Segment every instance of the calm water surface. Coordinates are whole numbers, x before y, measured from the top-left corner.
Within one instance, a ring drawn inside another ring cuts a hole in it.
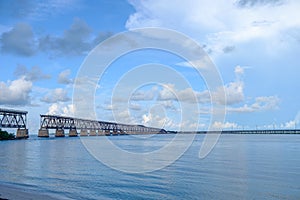
[[[29,140],[6,141],[0,142],[0,181],[4,183],[10,183],[62,199],[300,199],[300,135],[222,135],[214,150],[204,159],[198,159],[198,153],[205,135],[197,135],[194,142],[185,154],[171,165],[161,170],[149,173],[139,174],[132,174],[116,171],[104,165],[89,154],[82,144],[79,138],[59,138],[39,139],[33,136]],[[122,148],[133,151],[138,150],[149,151],[157,148],[160,143],[168,141],[174,137],[173,135],[161,135],[147,139],[144,143],[138,138],[127,136],[109,137],[113,142]],[[100,137],[90,137],[99,140],[104,139]]]

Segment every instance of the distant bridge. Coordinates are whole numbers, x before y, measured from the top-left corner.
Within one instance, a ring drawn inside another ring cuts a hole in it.
[[[49,129],[53,129],[56,131],[55,134],[56,137],[65,137],[65,130],[69,130],[69,136],[78,136],[77,130],[80,130],[80,136],[84,136],[109,135],[113,135],[136,134],[149,134],[164,133],[168,133],[164,129],[142,126],[144,125],[132,125],[119,123],[102,121],[83,119],[78,118],[61,116],[51,115],[40,115],[40,129],[38,135],[40,137],[49,137]]]
[[[0,128],[17,128],[17,131],[16,138],[28,138],[28,129],[26,128],[27,120],[27,111],[21,111],[9,109],[6,109],[0,108]]]
[[[169,133],[180,134],[218,134],[221,132],[221,134],[300,134],[300,129],[259,129],[255,130],[230,130],[212,131],[206,131],[186,132],[182,131],[182,132],[173,131],[169,131]]]

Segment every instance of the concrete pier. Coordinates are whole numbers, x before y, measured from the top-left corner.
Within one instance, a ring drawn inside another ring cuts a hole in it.
[[[86,129],[81,129],[80,134],[80,136],[88,136],[88,133]]]
[[[103,130],[98,130],[98,136],[104,136],[105,134]]]
[[[105,134],[106,136],[110,136],[110,130],[105,130]]]
[[[49,130],[47,129],[39,129],[38,133],[38,137],[49,137]]]
[[[116,136],[117,134],[118,136],[118,131],[113,131],[112,135]]]
[[[90,130],[89,136],[97,136],[96,130]]]
[[[120,131],[120,135],[126,135],[126,132],[122,130]]]
[[[21,139],[28,138],[29,137],[28,133],[28,129],[17,129],[16,137],[17,139]]]
[[[65,137],[64,130],[62,129],[57,129],[55,133],[55,137]]]
[[[78,135],[77,130],[75,129],[71,129],[69,132],[69,137],[77,137]]]

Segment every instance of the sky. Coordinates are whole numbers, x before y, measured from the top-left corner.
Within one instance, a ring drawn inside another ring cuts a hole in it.
[[[217,69],[222,80],[222,87],[226,95],[226,103],[220,100],[216,102],[226,107],[226,115],[224,121],[211,121],[211,104],[205,99],[214,94],[218,99],[218,91],[209,91],[205,77],[201,77],[189,62],[169,52],[147,49],[132,52],[121,56],[111,64],[102,77],[98,77],[98,86],[95,92],[95,109],[98,120],[140,124],[164,128],[168,130],[206,130],[209,126],[230,129],[300,128],[300,63],[299,59],[300,51],[300,0],[192,0],[182,1],[176,0],[144,1],[132,0],[98,0],[51,0],[41,1],[1,0],[0,8],[0,107],[28,111],[28,127],[31,133],[37,133],[40,121],[39,114],[73,116],[76,109],[73,102],[74,85],[78,72],[92,49],[114,35],[138,28],[154,27],[174,30],[190,38],[201,46]],[[189,82],[189,86],[175,84],[167,71],[144,70],[140,77],[126,77],[131,80],[145,77],[160,76],[165,77],[163,81],[141,85],[131,92],[130,100],[125,101],[120,98],[113,101],[114,91],[125,76],[141,66],[149,63],[153,65],[159,64],[167,66]],[[184,108],[187,113],[192,113],[187,117],[182,117],[182,103],[188,105]],[[200,112],[194,112],[197,106]],[[195,96],[197,101],[192,101]]]

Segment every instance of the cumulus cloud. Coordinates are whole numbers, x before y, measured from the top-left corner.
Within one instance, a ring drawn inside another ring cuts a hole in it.
[[[167,128],[174,127],[174,125],[173,120],[166,116],[164,116],[157,114],[151,113],[147,113],[149,114],[144,114],[142,117],[142,124],[146,126],[149,126],[159,128]]]
[[[25,77],[25,79],[33,82],[36,81],[44,79],[48,79],[52,77],[51,76],[43,73],[40,67],[36,66],[33,67],[28,69],[27,67],[22,65],[18,65],[16,69],[15,70],[14,75],[18,77]]]
[[[170,84],[166,84],[164,88],[159,92],[158,100],[164,101],[169,100],[192,103],[200,103],[202,104],[211,103],[211,95],[217,101],[213,103],[217,103],[223,105],[230,105],[239,103],[243,101],[244,99],[244,85],[242,81],[237,81],[235,82],[231,82],[225,85],[220,87],[216,90],[215,91],[211,91],[205,90],[200,92],[196,91],[191,88],[182,89],[180,90],[174,87],[174,85]],[[224,99],[223,93],[223,89],[225,91],[226,99]]]
[[[239,66],[236,66],[234,71],[237,77],[239,77],[243,75],[244,73],[244,68],[238,65]]]
[[[72,25],[64,31],[62,35],[58,36],[47,34],[42,36],[38,35],[35,35],[30,25],[26,23],[18,23],[12,28],[8,30],[4,30],[0,35],[1,53],[8,53],[23,56],[32,56],[39,51],[48,53],[50,57],[59,56],[74,56],[83,55],[90,51],[94,47],[104,40],[111,36],[114,33],[104,31],[97,34],[93,34],[92,30],[85,21],[78,18],[75,18]],[[1,1],[0,6],[1,8]]]
[[[88,39],[90,36],[91,32],[91,28],[82,20],[78,18],[76,18],[73,23],[69,29],[65,30],[63,36],[57,37],[49,35],[43,37],[39,39],[39,46],[41,50],[46,51],[54,52],[55,55],[81,55],[85,52],[87,52],[91,47],[89,41],[88,43]]]
[[[72,70],[68,69],[63,71],[59,74],[58,79],[58,83],[63,84],[69,84],[73,83],[73,80],[70,78],[69,77],[71,73],[71,71]]]
[[[70,97],[69,99],[67,91],[61,88],[57,88],[53,90],[52,90],[42,98],[41,97],[41,101],[46,103],[50,103],[65,102],[70,101]]]
[[[61,103],[55,103],[51,105],[48,109],[47,115],[59,115],[73,117],[75,112],[75,108],[73,104],[67,104],[67,105],[63,103],[59,102]]]
[[[168,0],[154,1],[149,0],[141,1],[131,0],[130,2],[136,10],[128,19],[126,25],[127,29],[147,27],[158,27],[169,28],[177,30],[187,34],[195,39],[204,43],[215,53],[227,53],[232,51],[237,48],[241,44],[251,41],[259,40],[265,42],[266,46],[271,45],[279,41],[281,36],[284,36],[289,29],[293,27],[300,27],[300,19],[297,15],[300,6],[300,2],[296,0],[284,1],[286,0],[230,0],[232,1],[224,0],[215,1],[205,0],[192,0],[182,1],[178,0],[172,1]],[[265,5],[277,5],[271,8]]]
[[[230,122],[224,122],[224,123],[216,121],[216,122],[213,123],[212,126],[213,129],[218,129],[216,130],[223,129],[233,129],[238,128],[238,124]]]
[[[297,125],[297,122],[294,120],[290,120],[290,121],[283,123],[280,124],[280,128],[289,129],[295,129]]]
[[[31,104],[30,100],[30,94],[32,90],[32,82],[28,80],[25,79],[25,77],[22,77],[18,79],[13,81],[9,81],[6,83],[4,82],[0,82],[0,104],[3,105],[29,105]]]
[[[180,89],[176,88],[174,84],[164,84],[164,85],[163,89],[159,91],[158,100],[163,101],[175,101],[193,103],[209,103],[210,101],[210,95],[208,91],[199,92],[194,90],[191,88]]]
[[[241,81],[237,81],[235,82],[231,82],[223,87],[226,96],[226,101],[223,100],[225,100],[223,97],[222,99],[223,94],[221,90],[222,90],[221,88],[217,89],[217,91],[216,92],[212,92],[212,95],[214,95],[219,104],[228,105],[230,105],[240,103],[243,101],[244,101],[244,83]]]
[[[151,90],[145,90],[143,91],[139,90],[134,92],[130,98],[131,100],[136,101],[145,101],[152,100],[154,99],[156,95],[158,90],[157,86],[153,86]]]
[[[23,56],[33,56],[36,50],[36,43],[34,38],[34,34],[31,26],[25,23],[17,23],[11,30],[7,32],[2,33],[0,40],[1,44],[1,49],[2,53],[10,53]]]
[[[246,104],[240,107],[227,107],[227,111],[230,112],[242,113],[246,113],[262,111],[278,109],[280,100],[277,96],[260,96],[262,97],[257,97],[255,98],[255,102],[250,105]]]

